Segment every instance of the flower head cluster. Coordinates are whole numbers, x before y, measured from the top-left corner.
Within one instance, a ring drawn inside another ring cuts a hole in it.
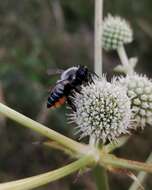
[[[119,85],[114,82],[111,83],[107,82],[105,78],[96,80],[91,84],[87,86],[83,86],[80,94],[76,93],[74,101],[76,108],[76,112],[72,113],[72,117],[78,126],[78,131],[81,135],[81,137],[90,136],[94,136],[97,140],[101,140],[104,144],[107,140],[111,141],[115,140],[122,134],[128,133],[130,125],[129,126],[131,116],[130,99],[128,98],[126,89]]]
[[[145,127],[146,123],[152,125],[152,81],[150,80],[145,76],[143,76],[135,74],[136,75],[128,76],[125,78],[120,78],[120,83],[128,88],[127,93],[128,95],[131,99],[131,104],[133,112],[133,118],[135,122],[136,125],[134,126],[139,127]]]
[[[131,42],[133,38],[133,34],[131,29],[128,23],[123,19],[119,17],[114,17],[110,15],[109,15],[104,19],[103,28],[103,48],[106,50],[115,50],[119,48],[121,46],[127,43],[129,43]]]

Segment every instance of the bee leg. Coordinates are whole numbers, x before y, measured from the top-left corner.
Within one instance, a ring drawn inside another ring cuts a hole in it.
[[[80,94],[81,88],[80,86],[76,86],[78,87],[74,87],[74,90],[78,93]]]
[[[88,80],[90,83],[94,83],[93,77],[94,79],[96,76],[96,79],[99,79],[99,77],[94,71],[93,73],[89,73]]]
[[[72,110],[76,112],[76,108],[74,104],[70,98],[68,96],[67,98],[67,102],[72,109]]]
[[[100,77],[94,72],[91,73],[98,78]]]
[[[93,74],[90,72],[88,72],[88,75],[85,81],[87,83],[85,84],[93,83]]]

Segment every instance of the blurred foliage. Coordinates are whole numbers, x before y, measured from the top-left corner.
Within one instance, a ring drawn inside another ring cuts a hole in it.
[[[65,106],[56,110],[47,110],[45,106],[48,94],[48,90],[53,86],[58,77],[57,75],[47,76],[47,70],[51,69],[63,69],[77,64],[87,65],[92,71],[93,67],[93,54],[94,0],[37,0],[6,0],[0,2],[0,73],[1,87],[0,100],[11,107],[34,119],[46,124],[48,126],[72,138],[77,138],[72,135],[73,130],[72,126],[66,124]],[[37,141],[42,138],[31,131],[22,128],[12,121],[8,121],[0,120],[0,142],[1,146],[0,163],[0,181],[7,181],[37,174],[59,167],[70,161],[70,159],[62,153],[39,146],[34,145],[33,142]],[[151,51],[152,45],[152,16],[151,12],[152,2],[151,0],[140,1],[136,0],[128,0],[124,1],[120,0],[106,0],[104,3],[104,15],[110,13],[114,15],[120,15],[129,20],[135,32],[133,44],[129,45],[127,49],[129,56],[139,56],[139,63],[136,71],[146,73],[150,77],[152,74],[152,63],[151,65],[152,55]],[[116,154],[127,158],[139,160],[145,160],[151,150],[151,135],[152,129],[148,128],[141,134],[137,134],[129,141],[125,147],[116,151]],[[62,190],[85,190],[94,190],[95,187],[91,178],[91,173],[82,176],[76,174],[59,181],[40,188],[40,190],[47,189],[59,190],[62,186]],[[104,52],[104,72],[108,73],[108,76],[112,76],[112,69],[120,62],[115,52],[108,54]],[[110,175],[110,183],[113,190],[126,189],[131,181],[125,177]],[[149,178],[147,181],[147,189],[152,188],[152,183]]]

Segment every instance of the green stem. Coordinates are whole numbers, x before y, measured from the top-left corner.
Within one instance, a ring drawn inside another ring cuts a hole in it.
[[[103,0],[95,0],[95,24],[94,41],[94,70],[97,75],[101,76],[102,74],[102,23],[103,7]]]
[[[146,172],[152,173],[152,164],[149,164],[136,161],[128,160],[120,158],[118,158],[115,156],[111,154],[105,154],[107,155],[102,154],[104,155],[101,154],[100,161],[101,159],[101,165],[105,166],[103,167],[109,167],[107,166],[118,168],[125,168],[133,170],[141,171],[145,171]]]
[[[44,185],[48,183],[64,177],[72,173],[89,165],[94,163],[94,161],[93,156],[89,155],[86,155],[80,159],[68,165],[56,170],[39,175],[33,177],[29,177],[24,179],[18,180],[12,182],[4,183],[0,184],[0,190],[28,190]]]
[[[101,166],[97,165],[93,170],[93,173],[95,180],[97,188],[97,190],[109,190],[108,178],[107,173],[105,169],[106,168],[104,168]]]
[[[86,146],[75,141],[58,133],[51,129],[37,122],[10,108],[1,103],[0,104],[0,113],[9,118],[19,123],[25,127],[29,128],[47,137],[52,140],[56,141],[57,142],[65,147],[69,148],[70,150],[75,151],[78,153],[83,154],[88,151]]]
[[[44,141],[46,142],[42,142],[41,144],[47,147],[55,149],[62,151],[66,154],[73,158],[77,158],[78,156],[78,155],[74,153],[76,152],[73,152],[73,151],[69,149],[64,147],[64,146],[59,145],[58,143],[53,141],[54,142],[48,141]]]
[[[119,56],[122,64],[126,66],[130,65],[129,64],[129,61],[125,50],[123,45],[121,46],[117,49],[117,51]]]
[[[129,60],[124,47],[123,45],[121,46],[117,49],[117,50],[119,57],[123,66],[124,66],[126,74],[130,74],[129,75],[133,74],[134,70],[129,63]]]
[[[102,34],[103,18],[102,20],[103,14],[103,0],[95,0],[95,24],[94,41],[94,69],[96,74],[100,76],[102,75],[102,62],[103,64],[102,55]],[[94,174],[96,185],[98,190],[107,190],[109,189],[108,186],[106,170],[100,166],[97,166],[94,170]],[[89,142],[92,143],[92,141]]]
[[[104,147],[105,151],[108,153],[113,151],[118,148],[119,148],[125,144],[127,142],[129,138],[129,136],[124,136],[122,138],[121,136],[118,140],[118,143],[110,143]]]

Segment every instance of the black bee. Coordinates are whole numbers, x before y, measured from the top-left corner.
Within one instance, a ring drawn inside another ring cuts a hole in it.
[[[74,105],[70,97],[72,97],[74,92],[74,91],[79,92],[80,92],[81,88],[81,85],[84,84],[92,83],[93,81],[92,76],[93,78],[93,73],[90,72],[86,66],[79,66],[77,67],[71,67],[64,71],[61,75],[60,80],[57,81],[55,87],[52,89],[48,98],[47,104],[47,108],[58,107],[63,104],[64,104],[66,100],[67,102],[73,110],[76,110]]]

